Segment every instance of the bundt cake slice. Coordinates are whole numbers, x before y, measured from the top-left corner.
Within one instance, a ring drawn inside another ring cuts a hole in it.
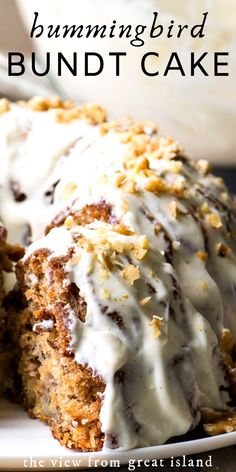
[[[84,226],[77,226],[70,217],[62,226],[51,230],[48,235],[30,246],[18,268],[18,281],[28,301],[28,307],[20,315],[19,335],[22,352],[19,368],[22,377],[26,407],[32,416],[48,422],[54,435],[65,446],[87,450],[93,450],[117,448],[124,449],[164,443],[170,437],[184,434],[199,423],[202,409],[211,408],[215,410],[225,409],[230,400],[229,393],[229,379],[225,370],[216,335],[207,320],[194,308],[181,289],[176,272],[164,254],[151,244],[146,235],[139,234],[122,225],[96,221]]]
[[[177,271],[182,289],[198,311],[206,317],[215,331],[219,334],[223,327],[230,329],[236,337],[236,318],[235,311],[236,301],[235,278],[236,254],[236,206],[222,180],[212,175],[209,163],[204,160],[193,162],[187,159],[178,143],[171,138],[160,136],[156,126],[149,122],[134,123],[130,120],[106,121],[106,113],[101,107],[94,105],[79,107],[56,98],[44,99],[35,97],[27,103],[13,104],[4,101],[4,112],[0,109],[0,163],[1,167],[0,184],[0,214],[8,230],[10,242],[19,242],[26,246],[44,234],[45,227],[60,226],[69,214],[78,220],[78,224],[83,224],[85,210],[90,213],[90,223],[95,218],[111,222],[121,222],[135,231],[147,235],[160,250],[165,252]]]
[[[7,231],[4,226],[0,223],[0,394],[4,392],[12,391],[13,385],[13,374],[12,365],[14,361],[14,353],[9,329],[12,319],[5,306],[5,298],[9,288],[9,286],[12,290],[15,279],[13,264],[23,255],[24,250],[17,245],[13,246],[7,243]]]

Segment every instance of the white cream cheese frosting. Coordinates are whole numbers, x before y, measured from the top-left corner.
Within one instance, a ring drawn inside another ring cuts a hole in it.
[[[5,104],[5,111],[0,117],[0,215],[7,228],[11,241],[20,241],[25,245],[32,243],[26,251],[25,260],[40,248],[49,248],[52,257],[64,256],[72,248],[78,256],[78,262],[67,263],[65,283],[76,283],[87,305],[86,322],[81,323],[70,308],[71,328],[71,344],[77,362],[89,366],[104,379],[106,385],[101,412],[102,430],[105,434],[104,449],[112,447],[108,438],[115,436],[118,448],[123,449],[165,442],[170,437],[183,434],[198,423],[200,407],[224,408],[229,398],[222,391],[225,387],[224,375],[220,362],[217,337],[226,326],[236,333],[235,249],[236,221],[235,205],[223,182],[211,174],[208,163],[202,159],[194,164],[185,158],[179,145],[170,138],[159,137],[157,130],[151,123],[134,124],[130,121],[105,122],[105,113],[98,107],[74,108],[56,101],[34,100],[27,104],[17,105]],[[105,205],[109,210],[109,222],[95,221],[84,226],[77,226],[76,219],[79,213],[90,205]],[[100,279],[104,250],[116,260],[106,278]],[[45,227],[53,221],[53,225],[61,225],[44,236]],[[81,243],[82,237],[94,248],[91,253]],[[117,231],[118,226],[127,229],[124,233]],[[126,379],[119,384],[119,375]]]

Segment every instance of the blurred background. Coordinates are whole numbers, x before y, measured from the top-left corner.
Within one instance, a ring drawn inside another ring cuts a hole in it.
[[[195,158],[208,158],[220,174],[226,177],[229,184],[236,187],[236,177],[234,171],[236,163],[236,0],[175,0],[118,0],[114,3],[109,0],[48,0],[44,2],[40,0],[0,0],[0,94],[15,99],[25,98],[34,94],[44,95],[58,93],[81,102],[88,101],[98,102],[107,107],[111,116],[131,115],[138,119],[151,119],[159,123],[161,131],[171,135],[183,144],[188,154]],[[149,24],[153,10],[159,11],[160,20],[165,26],[172,17],[179,24],[196,24],[201,20],[203,11],[209,11],[209,16],[204,43],[185,38],[173,41],[160,38],[155,45],[147,39],[144,48],[134,48],[125,40],[84,40],[69,39],[57,40],[40,38],[34,42],[28,37],[34,16],[34,11],[39,11],[39,21],[45,25],[52,24],[111,24],[114,18],[121,24]],[[209,66],[212,70],[212,55],[214,51],[230,51],[230,77],[180,77],[150,78],[137,73],[137,59],[147,51],[157,50],[164,61],[174,49],[180,54],[186,67],[190,51],[201,51],[203,46],[203,51],[209,51]],[[114,77],[114,70],[107,60],[103,75],[96,77],[71,77],[68,73],[58,79],[54,63],[49,77],[43,78],[33,77],[30,71],[30,55],[32,51],[37,51],[39,63],[43,64],[46,50],[55,53],[61,50],[69,60],[73,51],[78,51],[82,55],[84,51],[97,51],[106,59],[110,50],[125,50],[129,55],[129,62],[121,77]],[[25,74],[19,78],[8,78],[4,53],[16,51],[24,52],[29,59],[29,65]]]
[[[1,13],[0,18],[0,43],[2,51],[17,50],[21,51],[30,52],[31,48],[31,45],[29,40],[19,13],[17,7],[15,0],[0,0],[0,9]]]

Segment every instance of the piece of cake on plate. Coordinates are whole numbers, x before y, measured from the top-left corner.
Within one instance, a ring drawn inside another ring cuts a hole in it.
[[[51,427],[53,435],[68,447],[85,450],[127,449],[163,443],[172,437],[185,434],[199,424],[202,417],[206,429],[211,435],[234,430],[235,363],[236,311],[235,271],[236,263],[236,211],[235,204],[222,180],[213,176],[206,160],[192,162],[186,158],[180,146],[172,139],[159,136],[157,128],[149,122],[135,124],[131,120],[107,121],[105,110],[93,105],[77,107],[54,98],[48,100],[36,98],[27,103],[6,105],[6,109],[0,118],[0,158],[2,169],[0,211],[11,240],[20,242],[27,246],[25,255],[17,266],[18,290],[17,297],[21,297],[21,308],[11,315],[14,319],[14,337],[18,344],[18,372],[21,378],[24,403],[30,415],[47,422]]]

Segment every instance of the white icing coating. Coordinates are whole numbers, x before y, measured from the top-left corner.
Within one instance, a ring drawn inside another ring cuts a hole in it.
[[[105,434],[104,449],[111,447],[110,438],[114,436],[120,449],[160,443],[175,435],[183,434],[198,423],[200,406],[225,407],[227,398],[219,389],[224,383],[217,350],[217,338],[223,327],[229,327],[236,333],[235,243],[236,217],[235,206],[224,185],[208,173],[206,162],[201,161],[195,166],[184,159],[176,143],[168,139],[157,138],[150,125],[135,128],[132,124],[102,127],[77,119],[64,123],[56,121],[57,109],[40,113],[18,105],[11,105],[10,111],[0,116],[0,215],[9,232],[10,239],[26,244],[28,238],[34,241],[25,254],[25,261],[41,248],[47,248],[51,253],[49,259],[67,255],[71,248],[79,257],[79,262],[66,263],[64,286],[75,282],[87,305],[86,322],[82,323],[68,305],[70,333],[76,361],[91,368],[104,379],[106,386],[101,412],[102,429]],[[82,244],[75,243],[80,234],[99,249],[117,243],[115,251],[118,262],[105,279],[100,278],[101,262]],[[84,226],[76,226],[76,216],[85,206],[94,204],[110,208],[109,224],[98,222]],[[59,212],[65,212],[60,224],[69,214],[63,226],[53,229],[43,238],[45,226],[58,216]],[[141,244],[141,252],[128,254],[127,242],[132,245]],[[117,223],[127,226],[133,233],[120,233],[116,229]],[[122,272],[128,264],[132,266],[131,273]],[[27,284],[34,285],[35,278],[28,279]],[[119,381],[119,375],[124,376],[124,381]],[[149,242],[145,248],[145,237]]]

